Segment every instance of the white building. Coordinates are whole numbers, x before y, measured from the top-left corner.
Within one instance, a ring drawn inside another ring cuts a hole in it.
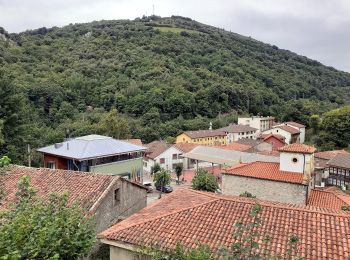
[[[256,139],[256,137],[258,129],[256,128],[251,127],[247,125],[239,124],[229,124],[231,125],[218,129],[219,130],[225,132],[227,135],[227,143],[231,143],[235,141],[239,140],[243,138]]]
[[[172,145],[173,144],[167,144],[163,141],[154,141],[144,146],[148,147],[148,150],[143,160],[144,170],[149,173],[152,171],[152,167],[157,163],[164,169],[174,171],[176,165],[181,164],[185,167],[189,163],[187,158],[182,158],[181,155],[190,151],[197,146],[196,144],[184,143],[180,143]]]
[[[263,134],[278,134],[284,137],[287,144],[298,143],[304,143],[305,141],[305,126],[301,124],[294,122],[286,122],[273,126],[273,128],[265,131],[264,130]]]
[[[268,116],[269,117],[253,116],[252,117],[240,118],[238,118],[238,124],[245,125],[255,128],[257,128],[259,132],[262,132],[272,128],[272,127],[274,123],[274,117]]]

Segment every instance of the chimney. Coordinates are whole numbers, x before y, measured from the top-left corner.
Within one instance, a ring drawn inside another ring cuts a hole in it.
[[[210,122],[209,125],[209,130],[212,130],[212,122]]]

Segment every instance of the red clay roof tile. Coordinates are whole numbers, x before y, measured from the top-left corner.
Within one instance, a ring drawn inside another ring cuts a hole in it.
[[[92,207],[95,202],[97,202],[109,185],[120,178],[116,176],[93,174],[92,173],[61,170],[56,169],[56,170],[44,168],[32,168],[20,166],[11,166],[8,174],[0,176],[0,180],[3,184],[5,196],[1,201],[0,208],[4,209],[8,208],[10,204],[14,202],[16,192],[18,191],[17,184],[20,178],[25,175],[30,177],[30,185],[37,190],[38,196],[47,199],[50,193],[58,193],[69,192],[69,199],[68,203],[72,203],[79,198],[81,206],[88,210]]]
[[[316,148],[312,146],[305,145],[305,144],[294,143],[282,147],[278,149],[278,151],[283,152],[300,153],[306,153],[311,154],[315,152],[316,150]]]
[[[291,183],[302,184],[303,182],[303,174],[299,173],[283,171],[279,170],[280,165],[279,163],[267,162],[261,162],[257,161],[259,162],[255,162],[247,164],[241,164],[228,168],[224,170],[223,174],[233,175],[247,177],[262,179],[276,181]]]
[[[345,206],[350,205],[350,196],[339,190],[335,187],[330,187],[332,188],[320,189],[313,189],[308,200],[308,205],[317,207],[340,210],[342,206]]]
[[[178,189],[167,197],[144,209],[127,219],[113,226],[100,234],[99,238],[128,243],[138,246],[149,246],[156,245],[165,250],[175,248],[178,241],[186,247],[195,247],[199,244],[208,244],[212,250],[217,250],[222,246],[229,247],[236,241],[233,235],[235,222],[242,220],[245,222],[249,221],[249,215],[253,205],[258,201],[246,198],[211,195],[189,190]],[[289,239],[292,234],[296,235],[299,239],[297,246],[298,251],[291,251],[292,256],[296,256],[306,259],[348,259],[350,250],[350,219],[348,215],[338,211],[328,211],[323,209],[259,201],[262,206],[261,216],[262,222],[258,229],[258,233],[272,237],[267,243],[260,243],[260,249],[263,255],[270,256],[277,256],[282,254],[281,258],[286,258],[289,245]],[[188,197],[195,201],[188,203]],[[170,203],[174,209],[169,209]]]

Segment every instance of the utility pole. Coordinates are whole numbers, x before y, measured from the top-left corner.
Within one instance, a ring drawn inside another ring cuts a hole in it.
[[[30,144],[27,145],[28,159],[28,166],[31,167],[31,149]]]

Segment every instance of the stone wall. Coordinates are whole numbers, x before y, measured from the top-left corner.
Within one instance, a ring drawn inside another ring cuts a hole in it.
[[[222,174],[222,193],[226,195],[233,195],[238,196],[246,191],[254,195],[259,199],[265,200],[276,201],[284,203],[289,203],[301,205],[306,205],[307,201],[308,191],[308,186],[303,185],[272,181],[253,178],[237,176]]]

